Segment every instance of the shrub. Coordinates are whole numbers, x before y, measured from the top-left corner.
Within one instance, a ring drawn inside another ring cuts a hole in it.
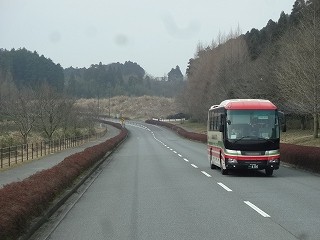
[[[289,163],[301,168],[305,169],[310,171],[319,173],[320,171],[320,148],[316,147],[307,146],[303,146],[291,144],[288,144],[282,143],[280,149],[281,157],[281,161]]]
[[[169,122],[165,122],[154,120],[147,120],[144,122],[151,124],[162,126],[164,126],[174,131],[178,134],[188,139],[198,141],[205,143],[207,142],[207,135],[205,134],[196,133],[192,132],[189,132],[182,128],[173,124],[167,123]]]

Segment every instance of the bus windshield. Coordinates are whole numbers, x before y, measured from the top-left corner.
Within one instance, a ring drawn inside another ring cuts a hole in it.
[[[278,139],[280,135],[279,130],[278,116],[276,110],[228,110],[226,122],[227,122],[227,138],[231,140],[246,139],[258,139],[256,140],[265,139],[265,140],[272,139]]]

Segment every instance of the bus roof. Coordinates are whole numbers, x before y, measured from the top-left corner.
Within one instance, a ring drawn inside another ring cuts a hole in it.
[[[268,100],[260,99],[230,99],[221,102],[220,105],[214,105],[209,109],[213,109],[218,107],[222,107],[229,110],[233,109],[237,110],[241,110],[242,109],[247,110],[251,109],[258,110],[262,109],[263,110],[274,110],[278,108],[273,104],[273,103]]]

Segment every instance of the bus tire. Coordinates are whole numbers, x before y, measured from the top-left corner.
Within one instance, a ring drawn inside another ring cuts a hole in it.
[[[210,158],[210,165],[211,169],[216,169],[216,166],[214,165],[212,159],[212,155]]]
[[[267,176],[272,176],[273,174],[273,169],[268,169],[270,168],[266,169],[265,168],[265,172]]]
[[[221,158],[220,161],[220,168],[222,175],[228,175],[228,170],[227,169],[223,169],[222,162]]]

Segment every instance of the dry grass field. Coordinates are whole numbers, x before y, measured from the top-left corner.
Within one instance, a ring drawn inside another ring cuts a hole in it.
[[[173,98],[144,96],[138,97],[121,96],[117,96],[110,98],[110,104],[108,98],[100,99],[99,102],[100,110],[100,114],[109,115],[109,105],[110,107],[110,113],[111,117],[121,116],[132,119],[149,119],[153,117],[160,118],[164,118],[169,115],[177,113],[177,108]],[[93,107],[98,107],[98,99],[80,99],[75,103],[80,106],[92,108]]]

